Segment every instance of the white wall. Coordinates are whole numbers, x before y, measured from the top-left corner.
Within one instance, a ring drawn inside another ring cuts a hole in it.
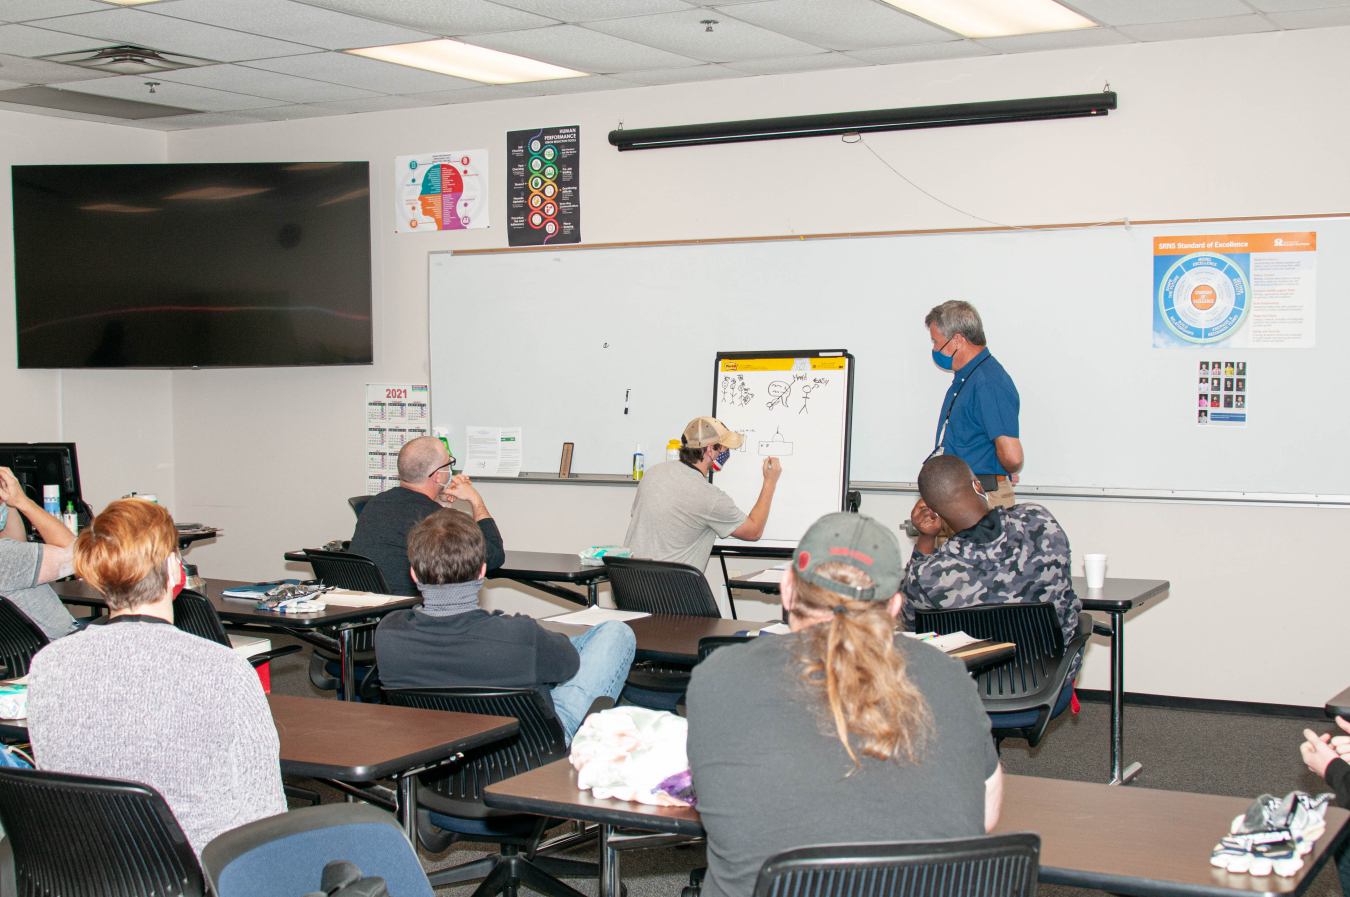
[[[618,154],[605,139],[621,118],[629,128],[768,116],[1094,92],[1110,81],[1121,107],[1105,119],[1001,125],[870,135],[867,143],[924,189],[987,220],[1011,224],[1341,212],[1350,208],[1342,157],[1350,128],[1343,116],[1327,114],[1350,85],[1342,54],[1350,31],[1343,28],[973,59],[478,104],[171,133],[164,156],[168,161],[371,160],[376,364],[361,368],[206,371],[137,374],[144,384],[98,375],[81,408],[114,400],[151,414],[171,397],[176,517],[225,526],[225,535],[190,552],[206,575],[252,579],[282,573],[281,551],[349,534],[354,521],[342,498],[363,492],[361,406],[364,382],[427,382],[427,252],[505,246],[505,131],[544,125],[582,126],[582,235],[586,243],[973,226],[984,224],[941,205],[900,180],[864,147],[826,138]],[[1113,574],[1172,579],[1172,595],[1131,620],[1128,688],[1184,696],[1312,704],[1345,686],[1338,635],[1350,620],[1314,560],[1350,535],[1343,511],[1056,501],[1076,549],[1108,551]],[[393,235],[389,180],[396,154],[485,147],[491,151],[494,228],[460,233]],[[492,484],[484,489],[511,548],[571,551],[622,537],[630,491],[620,488]],[[901,498],[872,496],[864,509],[895,523],[909,512]],[[20,417],[27,432],[46,438],[47,404],[29,402]],[[496,587],[493,602],[542,610],[554,605]],[[88,161],[116,161],[121,150],[103,139],[84,142]],[[1082,684],[1104,688],[1104,650],[1093,649]],[[1027,438],[1028,481],[1036,479],[1036,440]],[[0,387],[21,386],[28,375],[7,371]],[[465,339],[505,340],[510,333],[483,333]],[[148,157],[164,137],[144,135]],[[1189,627],[1201,620],[1216,627],[1198,634]]]

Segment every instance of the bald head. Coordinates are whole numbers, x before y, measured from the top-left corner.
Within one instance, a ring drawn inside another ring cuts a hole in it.
[[[956,455],[939,455],[927,461],[920,472],[918,479],[918,485],[921,496],[930,509],[955,526],[955,521],[965,521],[973,515],[976,522],[987,513],[988,505],[984,495],[975,490],[974,476],[969,466]]]
[[[436,436],[427,436],[414,439],[405,444],[398,454],[397,466],[400,482],[417,486],[424,482],[431,474],[450,460],[444,445]]]

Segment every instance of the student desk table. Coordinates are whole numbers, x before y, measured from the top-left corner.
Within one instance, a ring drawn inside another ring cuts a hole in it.
[[[349,649],[353,630],[375,626],[383,616],[393,611],[410,608],[421,603],[420,597],[399,600],[375,607],[353,607],[331,604],[323,611],[311,613],[279,613],[256,609],[256,599],[234,599],[223,597],[222,590],[252,584],[239,581],[207,579],[205,583],[207,596],[223,622],[233,629],[246,632],[282,632],[338,652],[342,670],[342,698],[351,702],[355,686],[353,650]],[[72,579],[51,584],[64,603],[88,606],[100,610],[107,605],[103,596],[82,580]],[[336,627],[337,640],[317,632],[320,627]]]
[[[1007,775],[1001,817],[995,833],[1034,831],[1042,837],[1040,882],[1145,897],[1233,897],[1253,893],[1302,894],[1338,845],[1350,834],[1350,812],[1335,807],[1327,810],[1327,830],[1292,879],[1232,874],[1209,865],[1209,854],[1234,817],[1246,811],[1249,799],[1145,789],[1120,789],[1106,785]],[[595,797],[576,788],[576,773],[565,759],[488,786],[484,798],[489,807],[592,822],[601,825],[600,897],[616,897],[620,892],[618,847],[654,846],[637,836],[614,836],[616,826],[692,837],[704,834],[696,809],[653,806]]]
[[[519,727],[515,718],[461,713],[270,694],[268,699],[280,741],[281,772],[344,783],[367,783],[393,776],[397,781],[399,821],[415,844],[417,773],[439,766],[464,752],[515,734]]]
[[[1350,688],[1347,688],[1326,703],[1325,708],[1326,716],[1331,717],[1341,716],[1350,719]]]

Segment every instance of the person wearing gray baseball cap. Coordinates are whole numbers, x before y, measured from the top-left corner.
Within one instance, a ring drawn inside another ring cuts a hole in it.
[[[885,842],[967,837],[989,832],[997,822],[1002,800],[1002,771],[979,694],[963,663],[924,642],[896,633],[903,562],[898,538],[875,519],[854,513],[833,513],[816,520],[801,541],[781,582],[781,598],[792,634],[760,636],[746,644],[721,648],[694,668],[687,695],[688,757],[708,846],[703,897],[751,897],[759,869],[768,857],[785,850],[821,843]]]
[[[732,451],[744,445],[744,435],[733,431],[713,417],[699,417],[689,423],[682,434],[680,460],[657,464],[643,476],[631,509],[630,524],[624,542],[634,557],[689,564],[703,571],[708,561],[715,539],[729,537],[754,542],[762,536],[782,466],[775,456],[763,461],[764,482],[756,503],[748,514],[740,510],[728,494],[708,481],[709,472],[721,470],[730,460]]]

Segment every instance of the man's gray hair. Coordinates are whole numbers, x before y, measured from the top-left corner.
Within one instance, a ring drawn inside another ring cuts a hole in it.
[[[966,341],[974,345],[983,346],[987,344],[980,316],[976,310],[970,303],[960,300],[951,300],[934,307],[923,320],[926,327],[936,323],[938,330],[945,338],[950,339],[958,334],[964,337]]]
[[[417,437],[405,444],[399,453],[397,463],[398,473],[401,483],[420,484],[446,463],[447,457],[444,445],[437,437],[431,436]]]

